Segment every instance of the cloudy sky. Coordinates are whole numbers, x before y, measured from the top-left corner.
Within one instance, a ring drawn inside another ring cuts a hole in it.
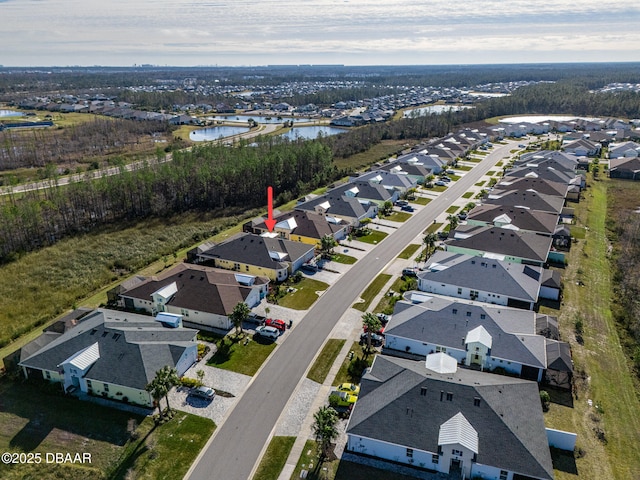
[[[636,0],[583,0],[579,1],[543,0],[290,0],[0,0],[0,64],[5,66],[128,65],[147,63],[161,65],[242,65],[339,63],[348,65],[447,64],[615,61],[640,61],[640,2]]]

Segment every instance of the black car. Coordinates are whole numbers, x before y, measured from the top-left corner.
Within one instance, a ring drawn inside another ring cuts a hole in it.
[[[402,271],[402,275],[404,276],[413,277],[417,277],[417,274],[416,269],[412,268],[404,268]]]
[[[374,347],[379,347],[383,345],[384,341],[384,337],[378,334],[372,332],[371,337],[371,345]],[[367,332],[365,332],[361,334],[360,339],[360,345],[366,345],[367,343]]]

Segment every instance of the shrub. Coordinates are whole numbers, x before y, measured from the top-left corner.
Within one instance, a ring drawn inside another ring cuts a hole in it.
[[[540,398],[542,406],[543,411],[546,412],[550,409],[549,408],[551,400],[550,396],[548,392],[544,390],[540,390]]]
[[[186,377],[182,377],[181,380],[181,385],[186,387],[193,388],[199,386],[199,381],[196,379]]]

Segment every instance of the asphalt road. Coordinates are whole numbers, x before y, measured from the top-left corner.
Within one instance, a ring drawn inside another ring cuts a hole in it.
[[[319,350],[344,312],[353,304],[367,285],[417,236],[459,197],[470,188],[501,159],[508,156],[510,150],[519,142],[508,142],[508,145],[499,145],[482,161],[385,239],[365,257],[361,259],[320,297],[301,322],[297,325],[255,376],[244,394],[202,451],[185,478],[192,480],[216,479],[233,480],[247,480],[268,441],[282,411]]]

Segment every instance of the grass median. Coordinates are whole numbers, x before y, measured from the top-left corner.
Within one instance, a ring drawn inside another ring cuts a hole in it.
[[[379,274],[366,288],[361,295],[361,297],[364,300],[353,305],[353,309],[354,308],[363,312],[367,310],[375,297],[381,290],[387,282],[391,279],[392,275],[386,274]]]

